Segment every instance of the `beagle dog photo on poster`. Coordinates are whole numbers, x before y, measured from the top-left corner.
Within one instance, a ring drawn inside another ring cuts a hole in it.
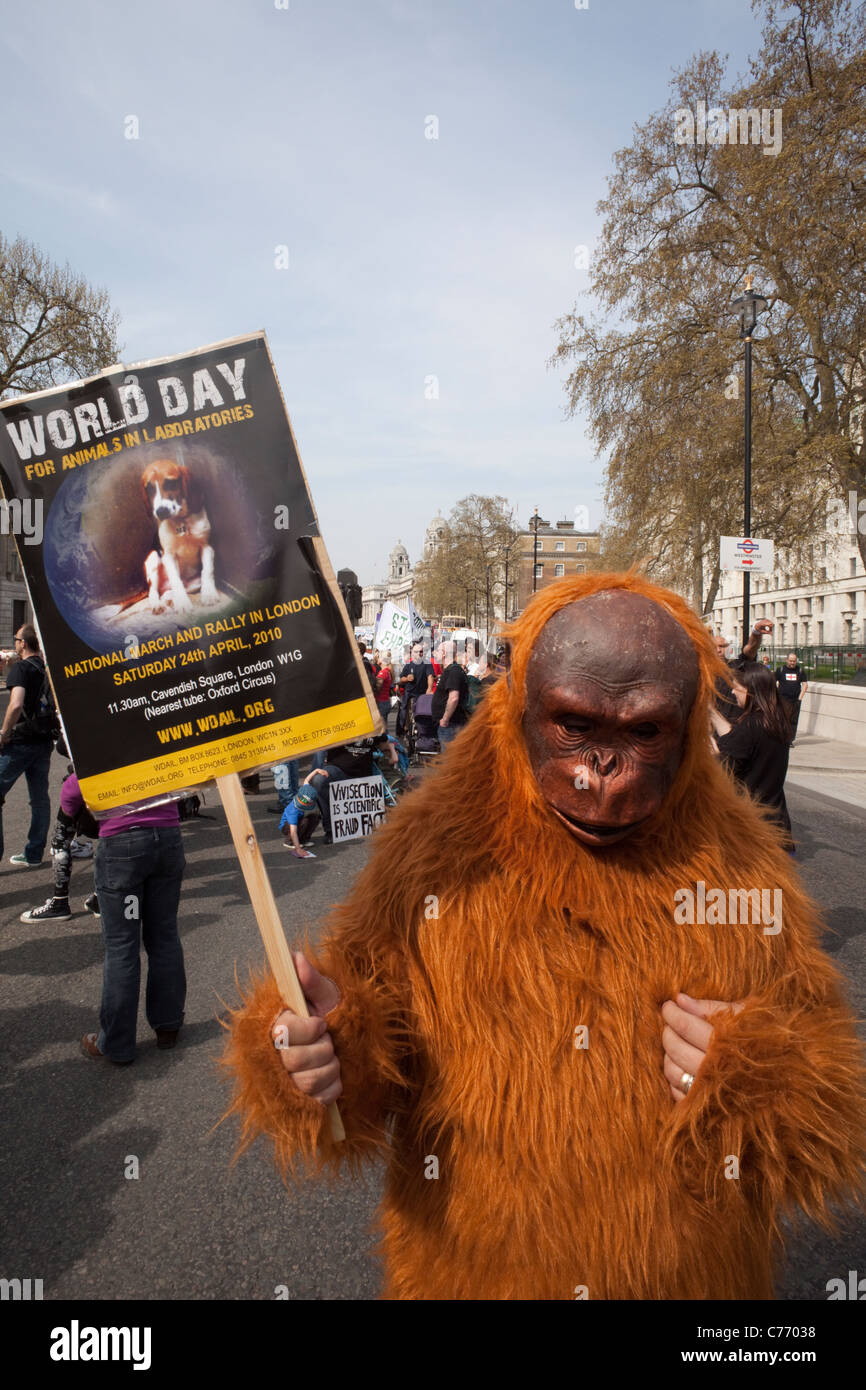
[[[174,357],[109,368],[98,377],[0,403],[0,478],[7,503],[17,498],[42,512],[42,544],[18,547],[68,744],[86,801],[98,813],[123,804],[159,799],[229,772],[239,772],[372,733],[380,721],[324,544],[264,332]]]

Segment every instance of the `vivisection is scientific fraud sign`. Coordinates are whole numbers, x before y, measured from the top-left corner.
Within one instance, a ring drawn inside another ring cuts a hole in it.
[[[332,835],[335,843],[367,836],[385,819],[384,791],[382,778],[379,774],[370,777],[331,781],[329,785],[330,808]]]
[[[378,726],[378,715],[328,558],[264,333],[199,349],[185,356],[111,368],[96,378],[0,403],[0,477],[5,495],[43,508],[43,543],[19,549],[71,756],[86,800],[98,812],[127,803],[153,800],[212,779],[369,734]]]

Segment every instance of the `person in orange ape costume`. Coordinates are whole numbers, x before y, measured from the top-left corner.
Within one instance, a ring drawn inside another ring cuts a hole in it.
[[[227,1054],[244,1146],[264,1132],[284,1175],[357,1166],[367,1157],[389,1156],[381,1219],[388,1299],[771,1299],[783,1214],[794,1207],[827,1222],[828,1204],[861,1187],[864,1161],[864,1062],[837,973],[817,944],[818,916],[771,824],[727,776],[711,751],[708,714],[722,665],[700,620],[678,597],[631,574],[598,574],[563,580],[539,593],[507,633],[511,664],[433,774],[377,829],[370,858],[348,899],[334,909],[314,961],[295,955],[312,1018],[287,1012],[272,978],[258,978],[231,1022]],[[773,922],[680,923],[674,896],[702,881],[707,890],[781,890],[783,910]],[[338,1097],[347,1138],[334,1143],[323,1106]]]

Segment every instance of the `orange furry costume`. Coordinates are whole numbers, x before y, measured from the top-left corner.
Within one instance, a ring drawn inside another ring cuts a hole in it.
[[[861,1053],[835,969],[816,944],[816,914],[773,830],[719,767],[708,745],[708,710],[720,666],[700,621],[676,596],[629,574],[567,579],[539,594],[511,631],[511,677],[496,684],[436,774],[409,796],[376,833],[372,854],[350,897],[333,912],[315,965],[337,983],[342,999],[327,1021],[342,1068],[345,1144],[333,1143],[322,1106],[296,1089],[272,1043],[270,1027],[282,1005],[273,979],[259,980],[233,1019],[226,1061],[234,1076],[244,1142],[269,1134],[282,1172],[352,1165],[372,1154],[389,1154],[388,1180],[381,1213],[388,1297],[406,1299],[572,1299],[580,1288],[592,1299],[770,1298],[781,1212],[797,1204],[818,1219],[862,1180],[864,1091]],[[621,588],[642,594],[668,611],[687,632],[699,658],[700,676],[679,770],[662,809],[630,839],[602,853],[577,844],[540,799],[522,732],[527,661],[543,626],[561,607],[600,591]],[[696,997],[747,1002],[741,1013],[716,1015],[713,1040],[688,1097],[675,1104],[663,1074],[660,1005],[681,989]],[[699,881],[722,889],[781,888],[785,912],[781,932],[766,935],[760,925],[676,925],[674,893]],[[575,1029],[587,1027],[587,1047],[575,1047]]]

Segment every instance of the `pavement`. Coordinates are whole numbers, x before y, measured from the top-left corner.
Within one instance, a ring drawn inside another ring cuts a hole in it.
[[[0,1278],[43,1278],[45,1299],[154,1300],[373,1300],[381,1295],[381,1275],[372,1228],[382,1183],[382,1166],[370,1166],[365,1179],[284,1188],[261,1141],[233,1163],[239,1137],[235,1119],[221,1123],[229,1093],[219,1068],[225,1007],[238,999],[235,980],[264,959],[260,939],[216,792],[209,792],[206,817],[183,824],[186,870],[180,924],[189,983],[186,1025],[175,1051],[160,1052],[140,1012],[137,1062],[126,1069],[86,1060],[78,1053],[78,1039],[97,1027],[103,953],[99,922],[81,909],[92,886],[92,862],[75,861],[71,889],[74,918],[66,924],[24,925],[18,915],[50,896],[50,861],[33,870],[12,868],[7,858],[22,847],[28,812],[23,779],[12,790],[4,807],[5,859],[0,870],[0,1050],[3,1060],[4,1143],[0,1149]],[[847,980],[852,1006],[866,1017],[866,909],[862,866],[866,810],[834,793],[832,797],[792,780],[788,798],[804,883],[823,909],[828,928],[824,944]],[[368,853],[369,842],[314,847],[316,860],[296,861],[281,848],[270,788],[248,802],[288,936],[295,938],[349,893]],[[828,1280],[866,1269],[866,1217],[845,1209],[834,1237],[806,1224],[794,1235],[776,1290],[781,1300],[826,1299]],[[831,774],[807,763],[801,775],[825,780],[854,776],[842,752]],[[797,755],[830,762],[830,751],[804,737]],[[52,806],[56,806],[65,762],[52,760]]]
[[[828,739],[812,734],[798,734],[790,754],[787,784],[801,787],[850,805],[866,808],[866,747]]]

